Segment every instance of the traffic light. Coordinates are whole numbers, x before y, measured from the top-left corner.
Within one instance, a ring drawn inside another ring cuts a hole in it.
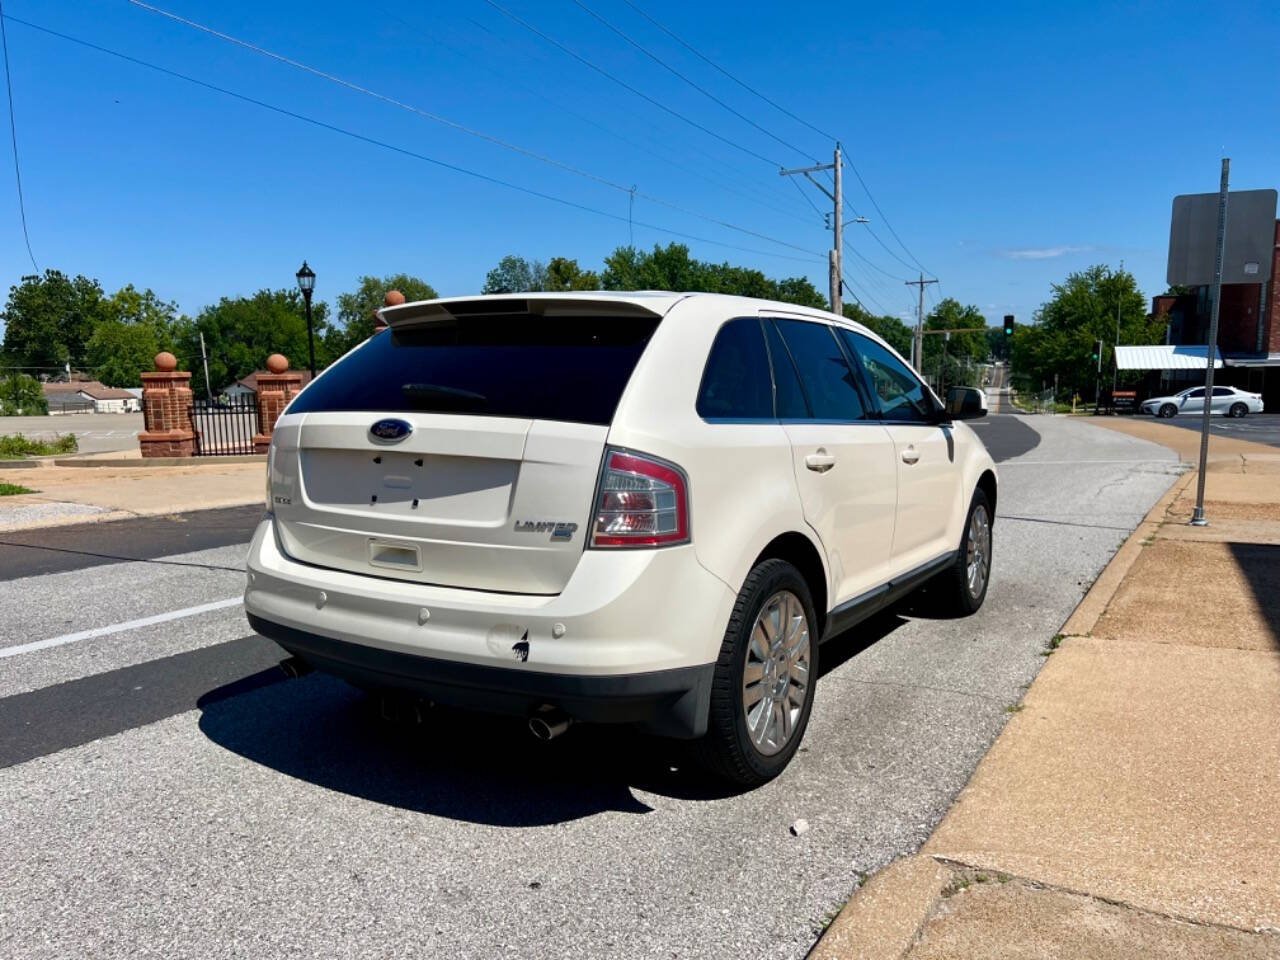
[[[1098,365],[1099,371],[1101,367],[1101,357],[1103,344],[1101,340],[1097,340],[1094,345],[1093,352],[1091,359]]]
[[[1015,327],[1015,317],[1012,315],[1005,315],[1003,319],[1004,325],[1003,331],[1005,336],[1008,337],[1013,335]]]

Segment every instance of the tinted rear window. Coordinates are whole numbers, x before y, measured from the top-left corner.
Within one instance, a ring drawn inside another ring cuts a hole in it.
[[[289,413],[350,411],[457,413],[609,424],[625,386],[659,320],[655,318],[611,317],[544,317],[523,315],[470,317],[381,332],[316,381],[292,402]]]
[[[696,406],[699,415],[708,419],[773,419],[773,403],[769,364],[759,318],[752,317],[730,320],[720,329],[710,350]]]

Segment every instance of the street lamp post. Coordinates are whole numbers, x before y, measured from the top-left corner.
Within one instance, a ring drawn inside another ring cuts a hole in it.
[[[296,275],[299,288],[304,296],[307,328],[310,375],[313,380],[316,375],[316,371],[312,317],[312,295],[314,288],[316,275],[305,260]]]

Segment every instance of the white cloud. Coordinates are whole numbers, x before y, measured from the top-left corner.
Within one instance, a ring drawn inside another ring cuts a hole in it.
[[[1089,246],[1069,245],[1056,246],[1039,248],[1025,248],[1002,251],[1000,255],[1008,259],[1021,260],[1036,260],[1056,258],[1070,253],[1081,252],[1091,249]]]

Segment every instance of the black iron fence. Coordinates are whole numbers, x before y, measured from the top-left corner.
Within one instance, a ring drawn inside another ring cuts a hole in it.
[[[254,436],[259,430],[259,415],[255,396],[248,396],[243,398],[223,398],[215,400],[193,400],[190,412],[195,438],[194,452],[196,456],[254,454]]]

